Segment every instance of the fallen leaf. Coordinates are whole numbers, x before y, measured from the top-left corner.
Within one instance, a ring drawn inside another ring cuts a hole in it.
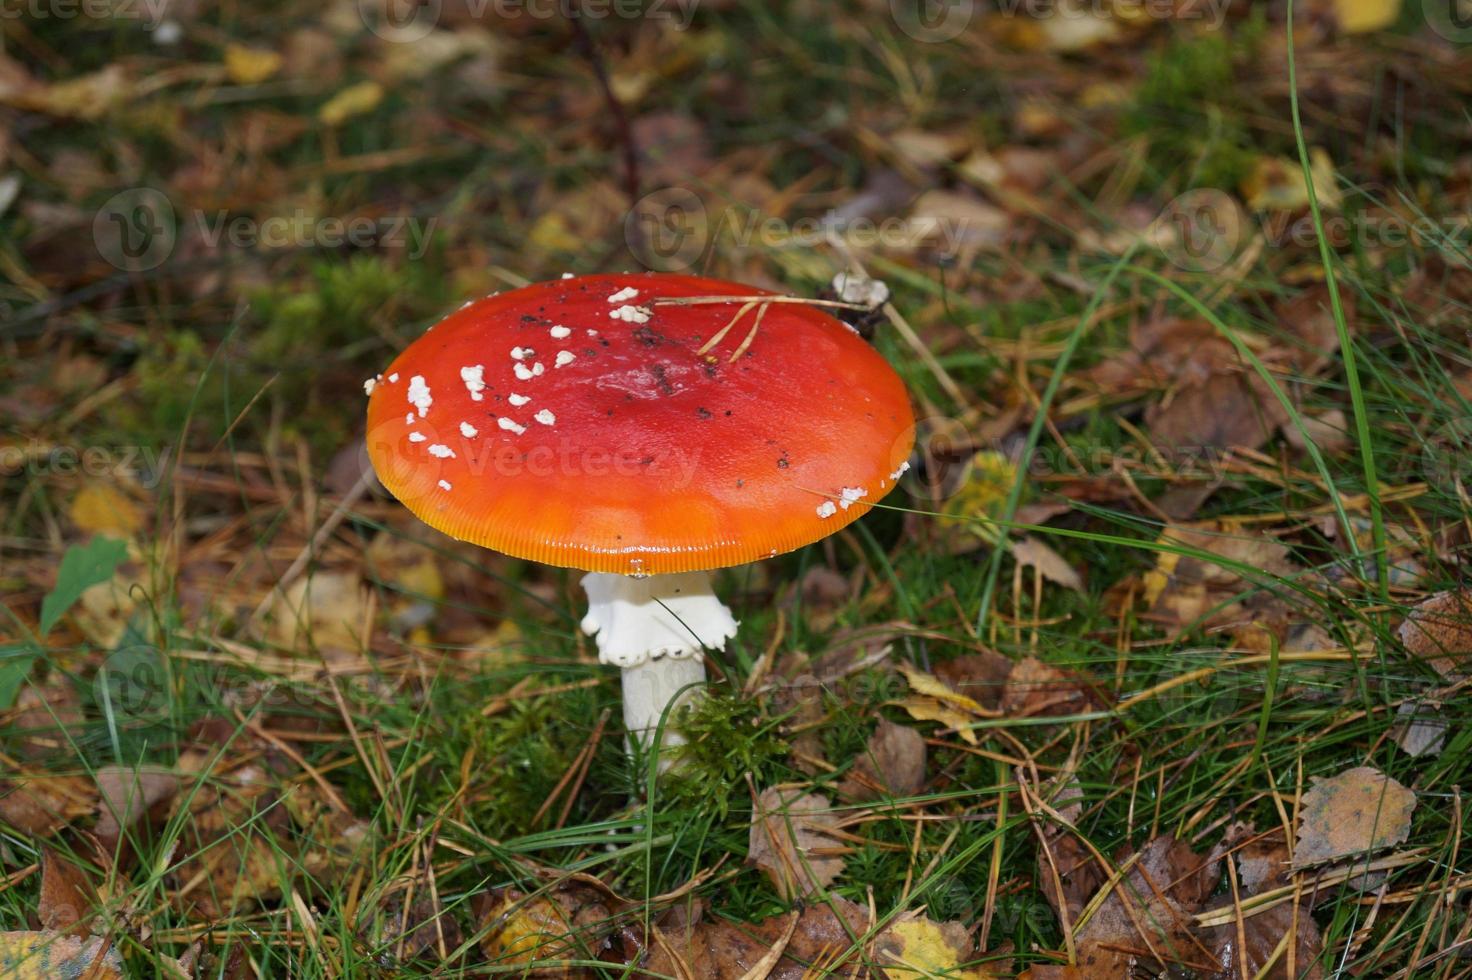
[[[874,951],[880,974],[888,980],[915,980],[919,978],[940,976],[962,980],[988,980],[994,975],[977,967],[967,967],[963,965],[974,959],[974,945],[964,924],[957,922],[938,923],[916,912],[905,912],[884,929],[875,940]]]
[[[1241,192],[1250,209],[1261,212],[1276,210],[1294,212],[1309,208],[1308,189],[1301,165],[1296,158],[1263,156],[1257,159],[1241,183]],[[1323,149],[1315,147],[1310,152],[1310,170],[1317,202],[1322,209],[1336,209],[1342,201],[1332,160]]]
[[[1001,713],[1008,717],[1029,717],[1039,715],[1066,715],[1082,710],[1087,706],[1087,698],[1083,690],[1064,673],[1031,655],[1016,663],[1008,678],[1001,705]]]
[[[1034,567],[1047,580],[1076,591],[1083,591],[1084,585],[1081,575],[1060,555],[1048,545],[1034,536],[1028,535],[1009,543],[1012,554],[1021,567]]]
[[[66,977],[81,980],[124,980],[121,960],[117,952],[101,938],[82,939],[45,932],[0,932],[0,974],[9,980],[61,980]]]
[[[283,65],[283,57],[275,51],[247,47],[236,43],[231,43],[226,46],[224,60],[227,75],[231,82],[242,85],[254,85],[264,82],[276,74]]]
[[[97,120],[131,94],[127,77],[121,65],[112,64],[95,72],[48,84],[32,82],[14,87],[0,85],[0,103],[63,118],[75,118],[87,121]]]
[[[102,534],[114,538],[128,539],[143,526],[143,515],[137,505],[112,484],[92,482],[85,485],[72,500],[69,510],[69,515],[74,525],[83,532],[89,534]]]
[[[1310,911],[1302,905],[1287,902],[1242,919],[1242,934],[1245,940],[1241,943],[1236,922],[1205,929],[1202,939],[1210,951],[1211,959],[1221,970],[1212,974],[1213,980],[1320,980],[1325,975],[1318,961],[1322,954],[1322,940]],[[1294,936],[1293,951],[1293,973],[1289,973],[1285,936]],[[1231,896],[1224,896],[1212,908],[1231,907]],[[1245,957],[1247,972],[1244,978],[1240,968]],[[1274,964],[1271,970],[1263,972],[1270,962]]]
[[[17,776],[0,779],[0,821],[28,835],[45,838],[78,818],[93,812],[97,797],[90,780],[68,776],[37,775],[33,776]]]
[[[1444,747],[1449,726],[1437,707],[1406,703],[1397,708],[1397,720],[1390,730],[1390,737],[1404,752],[1413,757],[1428,755],[1438,755]]]
[[[1406,840],[1410,830],[1411,817],[1417,802],[1415,793],[1373,767],[1361,766],[1329,778],[1317,777],[1301,800],[1299,818],[1300,823],[1294,855],[1294,866],[1301,867],[1387,848]]]
[[[896,704],[917,721],[934,721],[956,731],[963,740],[972,745],[979,744],[978,736],[970,727],[975,718],[949,705],[930,697],[917,695],[912,695]]]
[[[999,708],[1006,681],[1014,666],[1013,661],[999,653],[989,650],[976,653],[965,654],[936,664],[933,671],[936,677],[958,693],[971,698],[988,710],[995,711]]]
[[[923,737],[913,729],[881,719],[866,745],[866,750],[856,761],[852,771],[840,786],[840,790],[847,798],[860,802],[875,800],[884,796],[903,797],[916,795],[924,785],[927,753],[927,748]]]
[[[85,871],[64,858],[52,848],[43,846],[41,850],[42,873],[38,906],[38,913],[43,928],[52,932],[82,936],[89,934],[88,924],[96,903],[95,891]]]
[[[765,872],[780,895],[787,900],[801,898],[823,890],[837,878],[844,866],[842,855],[822,853],[834,847],[834,840],[824,832],[838,825],[838,817],[832,812],[829,800],[820,794],[770,787],[758,796],[749,836],[748,861]]]
[[[1423,601],[1412,610],[1400,627],[1398,635],[1410,657],[1428,662],[1438,673],[1450,680],[1458,680],[1466,676],[1467,661],[1472,655],[1472,593],[1467,590],[1441,592]]]
[[[356,572],[318,571],[291,584],[276,604],[273,615],[271,636],[274,642],[288,650],[304,653],[310,649],[341,654],[358,654],[364,647],[363,636],[370,599]]]
[[[1171,526],[1158,538],[1160,545],[1179,545],[1220,558],[1221,562],[1165,549],[1157,554],[1156,567],[1144,575],[1143,597],[1148,608],[1146,616],[1174,634],[1196,627],[1227,630],[1244,648],[1266,650],[1272,637],[1280,642],[1308,612],[1296,594],[1259,589],[1236,569],[1240,566],[1254,570],[1265,578],[1307,580],[1304,572],[1290,559],[1287,547],[1265,534],[1219,522],[1191,527]]]
[[[94,832],[109,850],[114,849],[122,836],[133,831],[137,824],[157,805],[168,802],[179,789],[179,777],[172,772],[154,768],[107,766],[96,770],[95,779],[99,793],[98,816]]]
[[[916,694],[932,698],[977,716],[995,716],[995,712],[990,711],[974,700],[953,690],[939,679],[912,666],[902,663],[897,665],[897,669],[906,679],[909,686]]]
[[[596,959],[606,943],[612,926],[611,914],[601,893],[578,883],[570,884],[529,895],[516,889],[494,889],[477,910],[477,918],[485,930],[480,941],[481,950],[492,963],[502,966],[518,965],[528,967],[544,962],[572,959]],[[573,977],[592,976],[586,970],[548,967],[527,975],[543,977]]]
[[[848,976],[863,948],[856,948],[852,937],[864,935],[870,924],[868,910],[835,895],[802,908],[794,927],[789,912],[749,925],[724,921],[672,923],[667,921],[655,927],[638,976],[650,978],[682,977],[691,980],[741,980],[755,975],[768,980],[806,980],[813,976],[811,964],[822,963],[837,976]],[[780,956],[768,972],[753,973],[790,928],[789,936]]]
[[[376,81],[363,81],[340,90],[318,109],[318,120],[329,126],[337,126],[356,116],[370,112],[380,104],[384,96],[384,89]]]
[[[1129,976],[1144,968],[1158,969],[1170,965],[1205,967],[1212,963],[1196,942],[1190,917],[1213,891],[1220,876],[1220,860],[1214,856],[1199,856],[1184,842],[1166,835],[1150,839],[1140,850],[1128,873],[1112,888],[1077,934],[1080,962],[1093,959],[1096,971],[1082,976]],[[1149,954],[1148,949],[1158,952],[1160,960]]]
[[[1347,34],[1367,33],[1382,30],[1394,25],[1400,17],[1401,0],[1333,0],[1333,11],[1341,31]]]

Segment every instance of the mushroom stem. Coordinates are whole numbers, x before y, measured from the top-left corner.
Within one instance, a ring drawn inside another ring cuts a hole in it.
[[[595,637],[601,662],[623,667],[624,722],[630,738],[648,748],[667,708],[674,703],[687,703],[698,694],[698,686],[704,682],[703,649],[721,649],[738,627],[730,611],[713,594],[708,573],[701,571],[638,578],[610,573],[588,573],[581,582],[589,598],[589,609],[581,624],[584,632]],[[685,742],[667,719],[662,746],[673,747]],[[661,772],[669,767],[667,762],[661,761]]]

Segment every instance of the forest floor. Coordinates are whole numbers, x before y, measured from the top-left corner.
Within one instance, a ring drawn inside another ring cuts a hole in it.
[[[709,977],[1452,977],[1472,974],[1462,782],[1472,774],[1472,597],[1466,567],[1472,542],[1472,35],[1453,0],[1237,4],[935,5],[694,0],[641,4],[443,1],[380,10],[374,1],[82,5],[35,0],[0,17],[0,969],[18,977],[486,976]],[[624,749],[617,678],[581,632],[578,574],[506,558],[435,534],[365,479],[363,381],[462,301],[568,272],[695,271],[809,297],[860,266],[893,290],[873,337],[912,391],[919,423],[911,474],[864,519],[816,546],[716,576],[741,625],[684,729],[693,738],[679,770],[656,781]]]

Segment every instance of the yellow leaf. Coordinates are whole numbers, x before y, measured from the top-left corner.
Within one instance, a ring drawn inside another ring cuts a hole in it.
[[[0,975],[11,980],[55,980],[60,977],[86,977],[90,980],[122,980],[122,964],[115,950],[104,948],[103,940],[95,937],[85,940],[43,932],[0,932]]]
[[[944,977],[959,980],[989,980],[991,975],[977,967],[963,968],[961,964],[972,958],[969,954],[970,938],[964,926],[954,922],[941,924],[916,913],[907,913],[880,934],[876,944],[876,952],[882,974],[888,980],[919,980],[931,977]]]
[[[375,81],[364,81],[341,90],[319,109],[318,116],[321,121],[330,126],[337,126],[351,118],[371,111],[379,105],[384,95],[382,87]]]
[[[1401,6],[1400,0],[1334,0],[1334,12],[1341,30],[1346,33],[1365,33],[1381,30],[1393,25],[1399,18]]]
[[[1248,206],[1255,211],[1300,211],[1309,207],[1307,186],[1299,160],[1282,157],[1261,157],[1254,164],[1251,170],[1243,180],[1240,188]],[[1314,191],[1320,206],[1324,208],[1337,208],[1342,200],[1336,181],[1334,166],[1326,152],[1315,147],[1310,153],[1310,168]]]
[[[0,101],[57,117],[96,120],[128,94],[127,77],[119,65],[110,65],[99,71],[47,85],[32,84],[0,88]]]
[[[251,48],[233,43],[226,46],[224,61],[227,75],[233,83],[245,85],[260,84],[279,72],[283,62],[282,56],[274,51]]]
[[[917,721],[936,721],[949,728],[956,729],[960,737],[969,744],[975,745],[979,743],[977,735],[969,727],[973,719],[960,711],[933,698],[921,696],[911,696],[897,704]]]
[[[910,688],[918,694],[933,698],[975,715],[991,717],[997,717],[997,712],[987,709],[971,698],[957,692],[935,677],[906,664],[899,664],[898,669],[905,676]]]
[[[137,506],[115,486],[104,483],[89,483],[73,498],[69,512],[72,521],[78,529],[91,534],[103,534],[117,538],[129,538],[142,527],[143,517]]]

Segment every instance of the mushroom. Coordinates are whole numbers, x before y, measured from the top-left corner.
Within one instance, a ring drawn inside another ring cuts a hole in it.
[[[582,570],[589,606],[581,629],[594,637],[601,662],[622,668],[625,730],[648,748],[672,704],[691,697],[705,680],[704,651],[722,649],[738,624],[712,590],[709,571],[776,556],[832,534],[866,513],[901,478],[913,442],[914,420],[903,383],[885,360],[846,325],[816,308],[740,284],[682,275],[626,274],[573,277],[529,286],[468,303],[407,347],[369,388],[367,452],[382,483],[422,521],[453,537],[531,561]],[[675,725],[665,725],[662,745],[682,742]]]

